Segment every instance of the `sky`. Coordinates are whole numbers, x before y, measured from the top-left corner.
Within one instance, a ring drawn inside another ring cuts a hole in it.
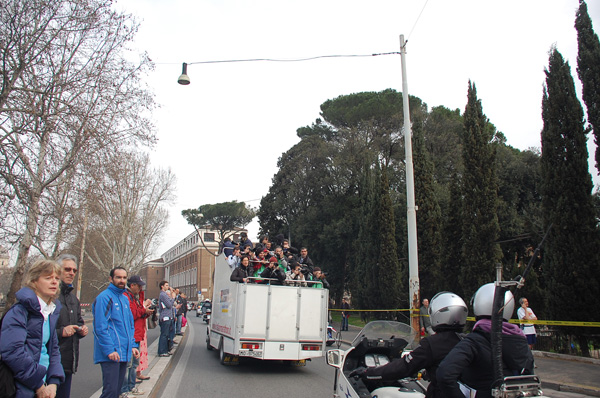
[[[513,0],[501,1],[465,0],[362,0],[252,0],[119,0],[114,7],[134,15],[141,24],[132,50],[147,53],[157,66],[145,79],[160,105],[151,117],[157,127],[159,141],[150,153],[155,167],[170,168],[177,177],[176,201],[170,207],[170,224],[154,257],[158,257],[194,231],[181,216],[181,210],[208,204],[237,200],[257,208],[270,186],[280,156],[299,141],[295,130],[312,124],[319,116],[320,106],[326,100],[353,93],[391,88],[402,92],[401,62],[399,55],[330,58],[301,62],[238,62],[188,65],[188,73],[191,83],[188,87],[176,84],[183,63],[264,58],[287,59],[334,55],[360,55],[400,51],[400,34],[408,39],[406,61],[408,92],[422,99],[429,107],[440,106],[464,111],[469,80],[474,81],[485,115],[507,138],[507,144],[523,150],[540,146],[542,88],[550,49],[554,44],[568,61],[579,90],[580,86],[576,73],[577,40],[574,22],[579,0]],[[596,30],[600,30],[600,1],[588,0],[588,10]],[[258,222],[248,226],[252,240],[258,232]],[[591,169],[597,187],[599,182],[595,169]],[[593,149],[590,145],[590,158],[593,165]]]

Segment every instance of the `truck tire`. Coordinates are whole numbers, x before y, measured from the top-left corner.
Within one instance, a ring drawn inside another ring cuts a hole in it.
[[[227,366],[231,366],[238,365],[239,363],[239,357],[229,354],[225,353],[224,350],[223,338],[222,337],[219,346],[219,360],[222,365]]]
[[[213,349],[213,348],[210,343],[210,336],[208,328],[207,329],[207,334],[206,338],[207,348],[208,351],[212,351]]]

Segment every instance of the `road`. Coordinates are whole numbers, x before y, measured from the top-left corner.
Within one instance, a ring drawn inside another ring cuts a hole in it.
[[[201,398],[226,397],[241,397],[245,396],[267,398],[290,398],[311,396],[322,397],[332,396],[333,388],[334,368],[327,365],[324,358],[307,362],[305,367],[291,367],[278,361],[271,362],[248,359],[242,359],[238,366],[224,366],[219,363],[217,352],[206,350],[206,325],[199,318],[191,317],[185,339],[172,362],[171,372],[156,397],[197,397]]]

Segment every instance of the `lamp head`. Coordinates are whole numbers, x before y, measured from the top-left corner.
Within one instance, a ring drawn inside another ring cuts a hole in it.
[[[178,79],[178,83],[182,85],[188,85],[190,84],[190,80],[187,74],[187,63],[184,62],[182,68],[182,73]]]

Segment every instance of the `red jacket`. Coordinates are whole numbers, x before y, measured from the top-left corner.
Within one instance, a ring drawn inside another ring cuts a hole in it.
[[[130,302],[130,308],[133,316],[135,329],[134,336],[135,341],[139,343],[139,342],[143,340],[146,334],[146,320],[147,316],[145,307],[143,306],[144,298],[144,293],[142,290],[139,294],[139,300],[135,298],[133,294],[130,290],[126,289],[124,293],[128,298]]]

